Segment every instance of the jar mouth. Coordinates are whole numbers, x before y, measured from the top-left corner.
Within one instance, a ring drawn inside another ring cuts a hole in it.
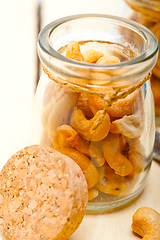
[[[111,73],[112,79],[115,80],[123,76],[123,80],[132,75],[139,77],[145,76],[147,72],[151,71],[155,64],[158,56],[158,41],[154,34],[150,30],[136,22],[116,16],[97,14],[83,14],[81,15],[75,15],[62,18],[52,22],[42,29],[38,37],[38,51],[39,57],[43,65],[52,72],[56,72],[62,76],[69,75],[73,77],[83,77],[88,78],[88,70],[92,70],[97,71]],[[96,64],[77,61],[67,58],[58,52],[59,49],[65,45],[71,40],[82,41],[86,40],[105,41],[121,45],[136,52],[137,56],[134,58],[120,63],[103,65]],[[78,70],[77,75],[75,69]]]

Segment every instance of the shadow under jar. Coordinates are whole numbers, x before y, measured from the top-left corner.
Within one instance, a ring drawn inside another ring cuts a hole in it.
[[[155,35],[160,43],[160,1],[158,0],[125,0],[126,4],[127,2],[128,9],[125,9],[127,13],[127,16],[125,12],[125,17],[129,18],[141,24],[142,24],[151,30]],[[160,93],[159,95],[160,89],[160,56],[159,54],[158,60],[154,68],[153,69],[153,73],[151,79],[151,85],[153,93],[155,104],[156,124],[156,125],[160,125]]]
[[[49,146],[75,160],[84,173],[88,186],[88,213],[101,213],[115,208],[129,202],[141,193],[145,185],[151,164],[155,132],[154,102],[150,83],[151,71],[157,61],[158,51],[158,42],[152,32],[143,26],[132,21],[108,15],[75,15],[56,20],[45,27],[40,33],[38,39],[38,52],[42,65],[43,71],[37,89],[35,98],[34,121],[34,133],[33,142]]]

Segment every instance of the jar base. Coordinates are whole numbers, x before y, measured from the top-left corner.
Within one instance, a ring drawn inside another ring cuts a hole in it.
[[[89,215],[109,213],[112,212],[117,211],[130,205],[137,200],[143,191],[144,190],[144,186],[142,186],[137,192],[128,196],[128,195],[123,197],[125,198],[115,201],[116,202],[107,202],[105,205],[105,202],[102,206],[102,204],[91,204],[93,203],[88,204],[86,214]]]
[[[136,201],[144,189],[147,181],[147,179],[152,162],[151,159],[152,159],[152,155],[150,156],[149,156],[147,160],[148,164],[146,166],[144,170],[139,177],[139,183],[137,183],[137,186],[133,192],[129,194],[121,196],[117,196],[106,194],[105,193],[105,198],[103,198],[103,193],[99,193],[101,194],[97,200],[97,202],[93,200],[93,202],[89,202],[87,208],[86,214],[90,215],[93,214],[102,214],[116,211],[121,209],[131,204],[135,201]],[[106,200],[102,201],[102,199],[104,199]],[[100,201],[101,199],[101,203]]]

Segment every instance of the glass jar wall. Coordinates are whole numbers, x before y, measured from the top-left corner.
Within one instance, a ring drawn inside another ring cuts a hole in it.
[[[43,72],[37,90],[35,99],[33,141],[36,143],[50,146],[56,150],[72,158],[81,168],[85,176],[88,186],[89,199],[88,204],[88,212],[104,212],[124,204],[130,201],[141,193],[145,185],[151,164],[155,133],[154,102],[150,83],[151,71],[157,61],[158,53],[158,43],[151,31],[135,22],[116,17],[103,15],[78,15],[60,19],[49,24],[40,33],[38,39],[38,53],[42,64]]]
[[[142,24],[151,30],[156,36],[159,42],[160,42],[160,1],[158,0],[125,0],[125,1],[130,9],[129,14],[125,15],[125,17],[128,17],[133,20]],[[160,54],[159,56],[156,65],[153,70],[153,74],[151,79],[152,89],[154,97],[155,103],[156,123],[158,125],[160,125],[160,93],[159,95],[160,89]]]

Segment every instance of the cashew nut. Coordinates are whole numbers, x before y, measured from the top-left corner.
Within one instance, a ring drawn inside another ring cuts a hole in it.
[[[98,169],[98,181],[95,186],[95,188],[102,192],[118,196],[127,194],[131,191],[133,184],[134,186],[135,180],[134,182],[134,177],[130,176],[122,177],[119,175],[115,174],[114,170],[106,163],[106,164],[99,168]]]
[[[86,62],[93,63],[98,62],[96,61],[105,55],[101,52],[97,50],[92,49],[88,49],[84,51],[83,54],[84,57]]]
[[[97,189],[91,188],[92,189],[88,189],[88,201],[93,199],[97,197],[99,195],[99,191]]]
[[[110,129],[110,120],[109,116],[105,110],[101,110],[97,112],[95,116],[91,119],[90,120],[86,119],[85,115],[84,114],[81,110],[76,107],[74,107],[70,118],[70,124],[85,140],[92,141],[99,141],[103,139],[107,136]]]
[[[79,42],[74,41],[70,41],[67,46],[66,54],[66,58],[67,57],[74,60],[80,61],[84,61],[84,58],[81,52],[80,47],[78,43]]]
[[[77,107],[81,110],[82,110],[87,119],[90,119],[94,117],[92,116],[94,116],[92,111],[91,110],[89,106],[88,100],[88,96],[89,94],[82,92],[84,93],[80,93],[77,103]]]
[[[143,240],[160,240],[160,214],[156,211],[151,208],[147,207],[142,207],[138,209],[133,216],[132,220],[132,224],[131,226],[133,231],[142,237]]]
[[[144,152],[141,145],[139,138],[134,138],[136,139],[131,139],[128,143],[129,147],[128,154],[128,158],[130,161],[133,167],[133,169],[132,174],[136,175],[140,173],[143,169],[145,165],[145,157]]]
[[[120,59],[118,57],[114,56],[110,55],[112,56],[102,56],[101,59],[100,57],[96,63],[99,64],[109,64],[120,63]]]
[[[140,137],[144,128],[144,121],[142,120],[143,118],[143,111],[142,109],[138,109],[133,115],[128,115],[130,116],[125,115],[125,116],[112,122],[111,125],[110,132],[113,133],[119,133],[129,138],[135,138]]]
[[[69,148],[61,148],[56,150],[60,152],[63,154],[68,156],[74,160],[79,166],[82,170],[85,176],[88,186],[89,190],[91,188],[97,183],[98,179],[98,172],[96,168],[93,164],[89,159],[89,158],[82,153],[76,150],[77,149]]]
[[[100,144],[92,142],[87,141],[80,136],[71,126],[67,125],[61,125],[61,126],[57,128],[57,137],[60,148],[68,147],[72,147],[75,148],[86,155],[91,157],[91,159],[96,167],[100,167],[101,166],[105,163],[105,159],[102,152]]]
[[[121,152],[122,151],[124,146],[122,146],[123,141],[122,140],[122,136],[118,134],[115,134],[109,133],[107,137],[102,141],[102,145],[104,156],[107,162],[111,168],[115,170],[115,173],[121,176],[126,176],[130,174],[132,172],[133,168],[132,164],[131,163]]]

